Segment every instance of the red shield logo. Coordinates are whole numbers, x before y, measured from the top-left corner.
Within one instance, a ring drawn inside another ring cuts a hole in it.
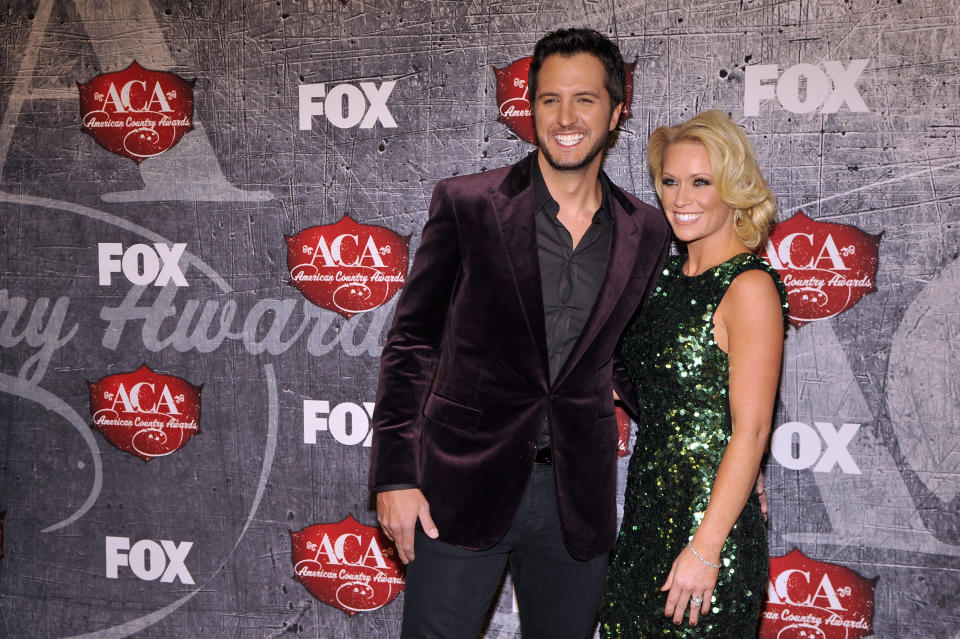
[[[498,120],[504,123],[522,139],[532,144],[536,144],[536,137],[527,87],[528,75],[532,57],[526,57],[516,61],[504,68],[494,68],[497,82],[497,100],[499,107]],[[632,100],[634,63],[625,64],[626,76],[626,89],[624,99],[624,107],[620,119],[621,123],[631,117],[630,106]]]
[[[133,372],[107,376],[96,382],[88,382],[91,412],[94,426],[115,447],[147,461],[153,458],[168,455],[184,446],[190,438],[199,432],[202,386],[195,386],[180,378],[156,373],[144,365]]]
[[[617,418],[618,432],[618,458],[624,457],[630,453],[629,448],[629,439],[631,423],[629,416],[623,408],[616,406],[615,413]]]
[[[832,317],[850,308],[865,295],[874,291],[879,259],[878,248],[881,235],[869,235],[852,226],[815,221],[800,211],[788,220],[777,224],[769,240],[763,256],[779,273],[788,291],[789,305],[789,321],[798,328],[805,323]]]
[[[379,528],[363,525],[349,515],[337,524],[316,524],[297,532],[290,531],[295,578],[317,599],[352,616],[358,612],[372,611],[382,607],[394,599],[403,589],[405,584],[403,571],[396,557],[396,549]]]
[[[107,150],[132,159],[138,164],[146,158],[161,154],[176,144],[186,132],[192,130],[193,98],[193,80],[187,81],[171,73],[144,69],[135,61],[124,70],[97,76],[86,84],[78,84],[82,128]]]
[[[310,302],[349,318],[355,314],[370,310],[386,303],[405,283],[408,262],[409,240],[399,236],[388,228],[359,224],[345,215],[338,223],[326,226],[310,227],[293,236],[286,236],[291,284],[300,290]]]
[[[770,579],[768,583],[768,600],[761,619],[759,639],[857,639],[873,634],[874,594],[877,578],[868,580],[851,570],[839,565],[812,560],[795,548],[787,555],[770,559]]]

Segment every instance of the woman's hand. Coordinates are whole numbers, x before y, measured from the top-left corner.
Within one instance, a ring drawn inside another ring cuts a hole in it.
[[[694,555],[688,546],[674,560],[671,570],[660,591],[669,591],[665,608],[665,616],[673,618],[673,622],[678,625],[682,623],[685,610],[690,607],[689,624],[695,627],[701,614],[706,614],[710,609],[713,590],[717,582],[719,569],[710,567]]]

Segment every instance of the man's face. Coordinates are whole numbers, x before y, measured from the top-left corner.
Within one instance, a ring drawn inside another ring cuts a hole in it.
[[[611,99],[605,87],[606,72],[600,59],[590,53],[579,53],[571,56],[555,54],[545,58],[537,76],[537,92],[534,102],[534,123],[539,147],[548,163],[557,170],[580,170],[597,161],[605,146],[608,135],[618,124],[622,103],[611,109]]]

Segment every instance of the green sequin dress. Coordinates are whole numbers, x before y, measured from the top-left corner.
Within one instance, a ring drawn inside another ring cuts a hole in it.
[[[745,252],[697,276],[687,277],[681,271],[685,256],[669,257],[654,293],[624,335],[620,352],[640,399],[637,441],[629,465],[622,526],[611,558],[607,589],[601,614],[600,633],[604,638],[703,637],[737,639],[755,637],[767,579],[768,553],[766,530],[756,493],[752,492],[721,553],[720,569],[711,610],[692,628],[686,620],[679,626],[663,615],[667,593],[660,591],[674,560],[691,539],[706,510],[716,473],[731,433],[728,393],[728,359],[713,340],[713,314],[734,277],[747,270],[762,269],[774,277],[786,315],[786,291],[775,271],[759,257]]]

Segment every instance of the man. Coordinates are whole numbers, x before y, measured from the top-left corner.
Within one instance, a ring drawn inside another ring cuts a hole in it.
[[[380,523],[408,565],[402,637],[477,637],[506,564],[509,560],[525,637],[588,637],[592,632],[606,576],[607,554],[615,540],[615,511],[617,428],[613,402],[614,350],[623,328],[650,291],[665,254],[669,231],[662,214],[614,186],[600,170],[607,140],[619,122],[625,91],[625,64],[616,45],[594,30],[575,29],[552,32],[537,43],[528,77],[539,150],[513,166],[437,183],[421,241],[382,356],[370,472]],[[618,367],[618,391],[626,400],[630,389]]]

